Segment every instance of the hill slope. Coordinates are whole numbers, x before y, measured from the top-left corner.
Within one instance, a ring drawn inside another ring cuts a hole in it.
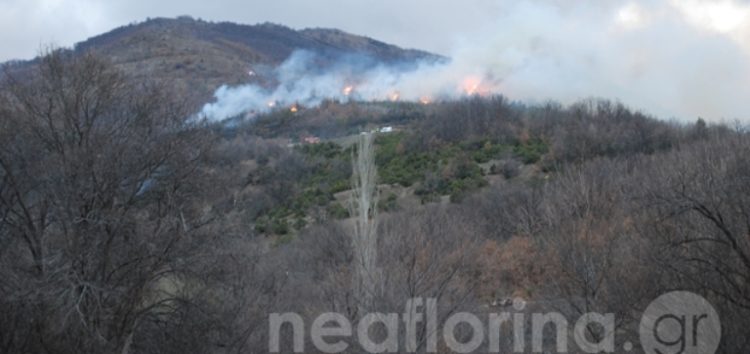
[[[274,24],[244,25],[226,22],[215,23],[182,17],[175,19],[158,18],[118,28],[76,44],[74,49],[78,52],[93,51],[108,57],[128,74],[136,78],[145,77],[171,82],[187,98],[191,105],[198,105],[211,99],[212,92],[221,84],[235,84],[252,82],[263,83],[265,79],[263,73],[282,62],[294,51],[300,49],[311,51],[329,59],[342,55],[362,55],[372,58],[376,62],[399,63],[412,63],[417,60],[443,60],[440,56],[417,50],[404,49],[362,36],[353,35],[334,29],[311,29],[297,30]],[[250,69],[259,75],[248,75]]]

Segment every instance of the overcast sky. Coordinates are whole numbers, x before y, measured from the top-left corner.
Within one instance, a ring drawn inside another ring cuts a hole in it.
[[[528,100],[556,99],[565,103],[592,96],[618,99],[629,105],[661,116],[693,119],[699,115],[712,120],[750,119],[750,107],[747,103],[750,93],[750,0],[377,0],[236,0],[214,1],[192,0],[0,0],[0,61],[32,58],[41,46],[51,44],[66,46],[120,26],[154,17],[175,17],[183,14],[210,21],[228,21],[250,24],[269,21],[296,28],[317,27],[337,28],[402,46],[428,50],[453,57],[454,63],[441,73],[431,72],[407,84],[429,93],[429,87],[415,85],[432,79],[442,85],[464,75],[473,75],[487,85],[513,98]]]

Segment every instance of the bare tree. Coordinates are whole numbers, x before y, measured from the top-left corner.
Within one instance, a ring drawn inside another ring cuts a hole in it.
[[[373,298],[379,294],[381,281],[377,263],[377,204],[378,200],[377,181],[377,170],[375,164],[374,133],[362,133],[360,137],[352,164],[353,168],[353,186],[349,209],[354,218],[352,237],[352,243],[355,266],[353,277],[353,284],[356,296],[360,304],[360,308],[365,310],[371,307]]]
[[[630,194],[639,181],[628,175],[629,165],[621,161],[598,159],[579,167],[571,167],[546,186],[543,205],[543,220],[540,232],[535,235],[543,254],[547,255],[545,297],[551,306],[575,318],[591,312],[616,314],[616,331],[629,331],[631,336],[635,336],[634,330],[638,320],[633,311],[654,298],[659,291],[658,280],[647,261],[651,253],[646,244],[639,242],[637,226],[634,221],[637,210],[636,196]],[[590,327],[587,334],[595,343],[610,334],[601,332],[602,328]]]
[[[724,321],[722,347],[725,352],[743,352],[750,348],[750,342],[745,334],[747,330],[747,315],[750,310],[750,200],[750,164],[747,159],[750,149],[746,133],[739,131],[720,135],[650,161],[652,172],[649,176],[653,182],[645,189],[647,210],[650,214],[644,229],[644,236],[654,241],[653,247],[659,251],[659,257],[654,257],[654,264],[670,275],[669,287],[686,288],[704,294],[720,307]]]
[[[0,95],[1,134],[0,151],[0,229],[2,285],[1,291],[3,318],[0,343],[5,351],[53,353],[81,352],[124,353],[155,338],[140,330],[150,323],[164,321],[191,305],[191,294],[181,290],[189,279],[190,257],[200,244],[202,227],[208,220],[197,197],[201,189],[198,165],[208,144],[201,131],[184,123],[185,111],[159,86],[129,81],[108,63],[92,55],[79,56],[62,50],[54,50],[41,57],[35,70],[22,80],[8,74]]]
[[[459,311],[479,311],[477,299],[477,290],[481,278],[477,275],[481,272],[479,259],[480,243],[480,230],[471,211],[454,205],[443,206],[433,205],[420,210],[407,211],[383,218],[380,236],[380,261],[383,277],[383,291],[380,297],[376,299],[376,308],[383,312],[401,312],[409,299],[419,298],[423,300],[421,312],[433,311],[437,323],[441,323],[451,315]],[[405,352],[428,352],[434,349],[435,337],[440,335],[424,321],[416,324],[414,342],[401,344]]]

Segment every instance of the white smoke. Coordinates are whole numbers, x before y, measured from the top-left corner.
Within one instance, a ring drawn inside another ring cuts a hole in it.
[[[712,120],[750,119],[750,110],[745,102],[750,95],[750,3],[724,0],[644,0],[640,1],[583,1],[577,2],[523,1],[511,2],[492,28],[483,28],[485,35],[467,41],[464,50],[458,57],[475,59],[475,65],[484,67],[502,80],[500,91],[512,98],[530,100],[554,99],[566,103],[593,96],[619,100],[630,106],[664,118],[692,120],[699,116]]]
[[[295,52],[283,63],[272,72],[273,87],[269,88],[254,84],[243,85],[234,87],[222,86],[214,93],[215,102],[205,104],[199,115],[215,121],[237,116],[249,112],[261,113],[277,109],[288,109],[293,106],[314,107],[327,98],[341,101],[358,100],[412,100],[425,99],[430,95],[445,97],[451,97],[459,93],[461,89],[456,83],[461,81],[459,75],[447,80],[447,65],[437,63],[432,59],[417,63],[391,64],[377,64],[370,58],[359,56],[348,56],[336,59],[333,63],[326,63],[322,70],[319,63],[326,60],[313,53],[299,50]]]
[[[262,112],[268,110],[270,101],[282,108],[295,104],[312,107],[325,99],[385,100],[395,98],[414,101],[453,98],[469,94],[502,94],[514,99],[530,101],[556,100],[566,104],[589,96],[613,99],[663,118],[725,120],[750,118],[750,109],[746,102],[750,95],[750,3],[729,0],[648,0],[624,2],[595,1],[563,2],[549,0],[507,1],[493,22],[467,25],[479,27],[457,43],[448,63],[423,62],[409,69],[396,65],[357,66],[351,57],[320,71],[312,54],[298,51],[274,72],[279,85],[269,90],[253,85],[219,88],[216,93],[216,102],[205,105],[201,113],[210,119],[219,120],[249,111]],[[345,89],[349,86],[353,88],[348,96]]]

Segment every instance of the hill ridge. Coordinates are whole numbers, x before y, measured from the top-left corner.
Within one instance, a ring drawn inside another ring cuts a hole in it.
[[[297,30],[284,25],[268,22],[249,25],[226,21],[212,22],[185,16],[174,18],[159,17],[118,27],[75,44],[71,50],[76,53],[94,52],[107,58],[131,77],[169,82],[196,109],[206,102],[210,101],[216,88],[224,84],[233,85],[252,83],[264,84],[270,79],[262,75],[281,63],[297,50],[308,50],[331,62],[343,55],[360,55],[373,59],[372,64],[383,63],[396,64],[446,60],[441,56],[415,49],[405,49],[369,37],[352,34],[334,28],[306,28]],[[33,64],[35,59],[21,64]],[[247,75],[251,70],[258,75]]]

